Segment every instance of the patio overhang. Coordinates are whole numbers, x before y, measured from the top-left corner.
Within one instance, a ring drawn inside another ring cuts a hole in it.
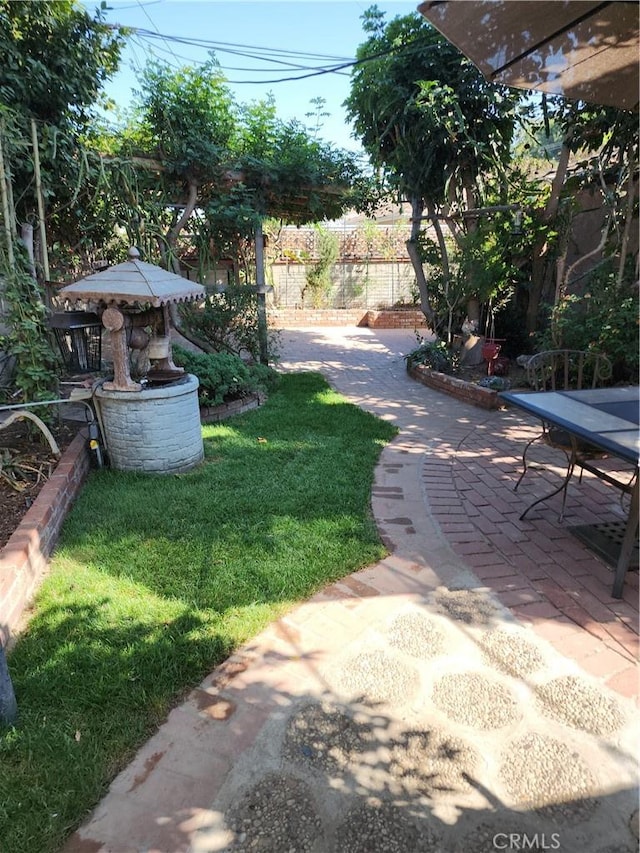
[[[487,80],[521,89],[534,89],[572,99],[629,110],[638,110],[639,95],[639,7],[637,2],[589,2],[585,0],[448,0],[429,0],[418,5],[418,11],[478,67]]]

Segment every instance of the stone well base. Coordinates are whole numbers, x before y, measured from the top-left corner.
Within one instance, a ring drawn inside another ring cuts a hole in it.
[[[107,391],[101,388],[96,391],[95,398],[100,418],[110,466],[117,470],[169,474],[187,472],[203,461],[204,454],[197,389],[199,385],[197,377],[187,373],[184,378],[164,386],[143,389],[137,392]]]

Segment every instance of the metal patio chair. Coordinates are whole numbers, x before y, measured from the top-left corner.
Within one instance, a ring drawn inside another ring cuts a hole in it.
[[[575,390],[602,387],[612,378],[612,366],[610,360],[601,353],[589,351],[559,349],[541,352],[531,357],[526,364],[527,381],[534,391],[552,391]],[[580,482],[585,469],[611,482],[626,492],[628,487],[593,466],[589,461],[606,458],[606,453],[585,441],[577,439],[564,430],[543,421],[541,432],[526,444],[522,456],[523,470],[514,488],[515,492],[529,470],[550,467],[542,463],[528,461],[528,452],[537,441],[564,453],[566,460],[566,471],[562,481],[556,489],[533,502],[520,516],[521,521],[534,506],[562,492],[562,503],[559,521],[563,521],[569,482],[577,466],[580,470]]]

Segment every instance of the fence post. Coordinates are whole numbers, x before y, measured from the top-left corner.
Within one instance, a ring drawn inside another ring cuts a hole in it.
[[[266,309],[266,293],[264,267],[264,236],[261,221],[255,228],[256,287],[257,297],[258,333],[260,362],[263,364],[268,364],[268,335]]]
[[[5,654],[4,647],[0,643],[0,725],[9,725],[13,723],[17,716],[17,704],[9,672]]]

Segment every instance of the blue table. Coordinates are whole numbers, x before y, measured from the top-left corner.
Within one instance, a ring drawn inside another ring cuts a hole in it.
[[[631,463],[637,468],[640,461],[640,390],[638,386],[619,387],[570,391],[534,392],[504,392],[499,395],[504,401],[566,431],[572,438],[585,440],[611,455]],[[639,508],[638,479],[637,475],[631,493],[631,504],[616,568],[612,594],[616,598],[621,598],[624,581],[637,533]],[[586,468],[596,475],[611,480],[589,464]]]

